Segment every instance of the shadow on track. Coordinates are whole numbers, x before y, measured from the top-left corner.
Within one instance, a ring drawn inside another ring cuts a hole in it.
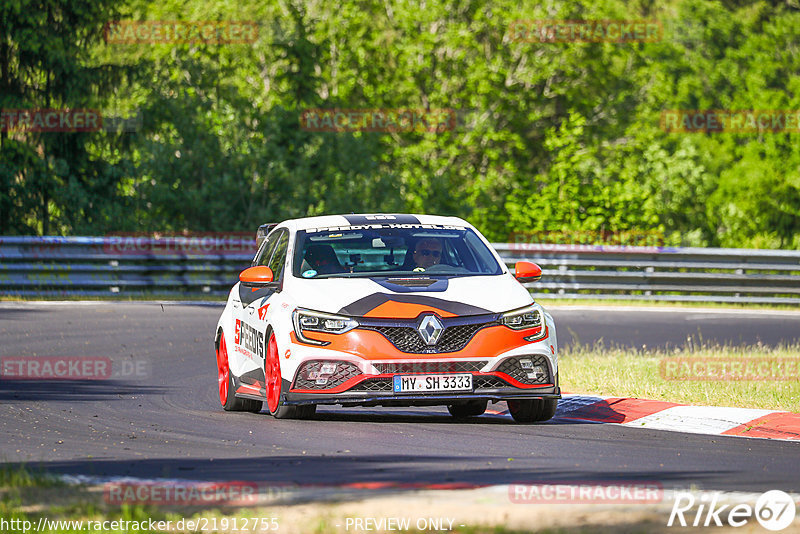
[[[720,471],[681,471],[645,470],[624,472],[595,470],[539,468],[531,466],[514,466],[490,467],[493,456],[472,457],[470,469],[450,469],[446,458],[438,456],[382,455],[356,456],[333,453],[322,457],[296,455],[222,459],[202,459],[170,458],[135,460],[94,459],[43,462],[27,466],[58,474],[78,474],[93,477],[95,482],[104,483],[118,478],[159,479],[224,482],[236,481],[293,488],[331,488],[403,491],[426,489],[469,488],[508,484],[579,484],[624,483],[659,484],[665,488],[699,486],[720,476]],[[20,464],[8,463],[7,468],[16,469]]]

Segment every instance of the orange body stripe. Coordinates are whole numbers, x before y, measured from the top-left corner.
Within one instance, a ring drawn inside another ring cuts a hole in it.
[[[412,303],[408,303],[392,301],[387,301],[374,308],[365,314],[365,317],[378,318],[409,319],[417,318],[422,313],[435,313],[443,318],[456,316],[455,314],[430,306]]]
[[[236,393],[245,393],[257,395],[260,395],[261,393],[259,386],[257,386],[246,384],[241,384],[237,389]]]

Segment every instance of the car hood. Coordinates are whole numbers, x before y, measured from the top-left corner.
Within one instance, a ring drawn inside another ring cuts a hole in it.
[[[358,316],[400,318],[414,318],[424,311],[432,311],[446,317],[504,312],[529,305],[533,300],[528,291],[508,273],[502,275],[441,278],[422,280],[413,278],[388,280],[361,278],[334,278],[309,280],[293,279],[285,288],[298,307],[331,313]]]

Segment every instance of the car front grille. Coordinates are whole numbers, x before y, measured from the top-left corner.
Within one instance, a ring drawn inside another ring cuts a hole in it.
[[[335,388],[350,379],[361,374],[360,369],[355,365],[349,362],[341,361],[334,361],[317,360],[305,362],[301,367],[297,373],[293,389],[316,390],[325,390]],[[309,374],[319,373],[323,364],[336,364],[336,369],[334,373],[329,375],[321,375],[328,379],[323,384],[318,384],[316,378],[309,378]]]
[[[361,382],[349,390],[355,392],[370,392],[393,391],[392,379],[380,378],[375,379],[367,379]]]
[[[475,390],[482,389],[498,389],[510,386],[507,383],[501,379],[495,376],[474,376],[473,379],[473,386]]]
[[[356,392],[393,392],[393,382],[391,378],[368,378],[347,391]],[[498,377],[489,375],[473,375],[473,387],[474,391],[485,389],[499,389],[511,387],[508,383]]]
[[[392,363],[380,363],[373,365],[380,374],[399,374],[422,373],[450,373],[473,372],[479,371],[486,365],[486,361],[481,361],[457,361],[435,362],[414,362]]]
[[[532,355],[528,356],[514,357],[505,360],[498,366],[497,371],[507,375],[523,384],[530,385],[550,383],[549,368],[545,357],[540,355]],[[544,372],[532,377],[527,376],[531,373],[531,369],[525,369],[520,361],[530,361],[531,367],[541,367]]]
[[[361,328],[374,330],[380,333],[385,337],[399,350],[406,353],[424,354],[456,352],[463,349],[472,338],[476,332],[483,328],[498,323],[490,322],[446,326],[442,332],[438,343],[434,345],[427,345],[423,340],[416,327],[408,326],[374,326],[362,325]]]

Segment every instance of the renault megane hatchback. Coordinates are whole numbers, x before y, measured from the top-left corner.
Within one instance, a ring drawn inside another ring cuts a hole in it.
[[[275,418],[307,418],[313,416],[318,405],[367,406],[446,406],[452,415],[460,418],[484,414],[488,402],[506,401],[511,416],[518,422],[546,421],[554,415],[559,397],[556,329],[552,318],[520,283],[538,280],[542,271],[534,263],[518,262],[512,275],[486,239],[466,221],[454,217],[378,214],[374,215],[336,215],[291,220],[259,228],[259,247],[251,267],[244,271],[230,293],[215,333],[220,402],[225,410],[260,412],[264,403]]]

